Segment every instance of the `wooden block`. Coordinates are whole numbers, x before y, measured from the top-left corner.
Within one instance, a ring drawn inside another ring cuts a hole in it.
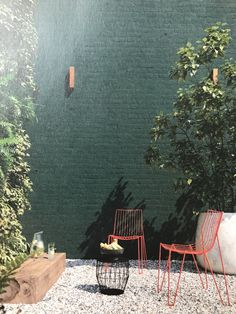
[[[55,253],[54,259],[49,260],[46,253],[42,257],[34,258],[28,258],[20,267],[15,273],[13,281],[12,279],[8,288],[7,286],[6,292],[0,296],[0,302],[4,303],[23,304],[32,304],[41,301],[47,292],[58,279],[63,271],[65,270],[65,263],[66,253]]]

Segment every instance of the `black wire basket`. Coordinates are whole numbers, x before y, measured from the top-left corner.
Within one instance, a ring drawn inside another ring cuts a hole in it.
[[[99,286],[100,292],[104,294],[111,295],[118,295],[124,293],[125,288],[129,277],[129,260],[123,256],[119,256],[103,255],[97,260],[96,269],[96,275]]]
[[[124,248],[117,250],[113,250],[115,249],[111,250],[105,249],[100,248],[100,254],[113,255],[120,255],[124,253]]]

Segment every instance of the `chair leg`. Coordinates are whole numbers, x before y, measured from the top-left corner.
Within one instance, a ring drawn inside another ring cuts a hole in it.
[[[222,304],[224,305],[224,303],[221,295],[220,290],[216,281],[213,271],[208,258],[206,254],[206,253],[204,254],[209,268],[212,276],[213,278],[213,280],[215,284],[217,290]]]
[[[140,244],[141,240],[140,242],[140,237],[136,240],[138,240],[138,271],[140,275],[142,273],[141,262],[141,254],[140,250],[141,242]]]
[[[111,243],[113,239],[112,235],[109,235],[108,238],[108,244],[110,244]]]
[[[200,280],[200,281],[202,285],[203,289],[205,288],[201,275],[199,268],[197,264],[196,259],[194,255],[195,254],[192,254],[193,260],[198,273]]]
[[[168,268],[167,266],[168,270],[168,305],[170,305],[170,279],[171,263],[171,251],[169,251],[169,253],[167,262]]]
[[[165,267],[163,277],[161,282],[160,272],[161,274],[161,251],[162,247],[160,243],[159,252],[158,269],[157,287],[157,291],[158,293],[162,290],[165,278],[166,273],[168,266],[168,259],[167,259]]]
[[[208,284],[207,269],[207,265],[206,256],[204,253],[204,263],[205,275],[206,285],[206,289],[208,289]]]
[[[160,243],[159,250],[158,265],[158,269],[157,284],[157,292],[159,293],[161,291],[160,286],[160,274],[161,260],[161,245]]]
[[[146,246],[144,236],[142,236],[141,239],[141,253],[142,265],[143,269],[145,266],[147,269],[147,259]]]
[[[143,272],[144,264],[147,268],[147,259],[146,246],[144,238],[144,236],[141,236],[137,238],[138,244],[138,270],[139,274],[142,274]],[[115,239],[115,236],[109,235],[108,238],[108,244],[112,243],[113,239]],[[126,238],[125,240],[127,240]]]
[[[221,262],[223,274],[224,276],[225,285],[227,297],[228,305],[230,305],[230,300],[228,288],[228,285],[225,273],[223,259],[220,246],[218,235],[217,236],[217,241],[219,252]]]
[[[139,246],[140,250],[139,254],[140,262],[140,268],[139,272],[140,274],[143,273],[143,266],[144,268],[143,261],[143,245],[141,236],[138,240],[139,242]]]
[[[184,253],[182,261],[179,275],[174,296],[174,298],[173,303],[170,303],[170,279],[171,263],[171,252],[170,250],[168,261],[169,266],[168,267],[168,305],[170,306],[174,306],[176,302],[176,298],[178,293],[180,281],[181,276],[182,272],[185,259],[185,255]]]

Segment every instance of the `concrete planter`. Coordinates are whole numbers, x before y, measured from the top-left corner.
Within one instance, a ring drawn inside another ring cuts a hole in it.
[[[224,213],[222,219],[220,226],[218,235],[221,248],[224,264],[226,274],[236,274],[236,213]],[[207,255],[212,266],[214,271],[217,272],[222,273],[222,269],[217,242],[216,242],[213,248]],[[201,227],[203,223],[206,213],[201,213],[199,216],[196,233],[196,240],[197,248],[200,244]],[[197,256],[197,260],[200,266],[204,267],[204,260],[202,256]]]

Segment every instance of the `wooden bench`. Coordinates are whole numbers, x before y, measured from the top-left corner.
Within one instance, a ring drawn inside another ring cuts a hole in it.
[[[7,288],[5,293],[0,296],[0,302],[4,303],[23,304],[31,304],[36,303],[43,299],[43,298],[47,292],[58,279],[62,273],[65,269],[65,263],[66,253],[56,253],[53,259],[49,261],[47,254],[45,254],[41,257],[35,258],[28,258],[20,267],[16,272],[14,276],[14,279],[10,281],[10,284]]]

